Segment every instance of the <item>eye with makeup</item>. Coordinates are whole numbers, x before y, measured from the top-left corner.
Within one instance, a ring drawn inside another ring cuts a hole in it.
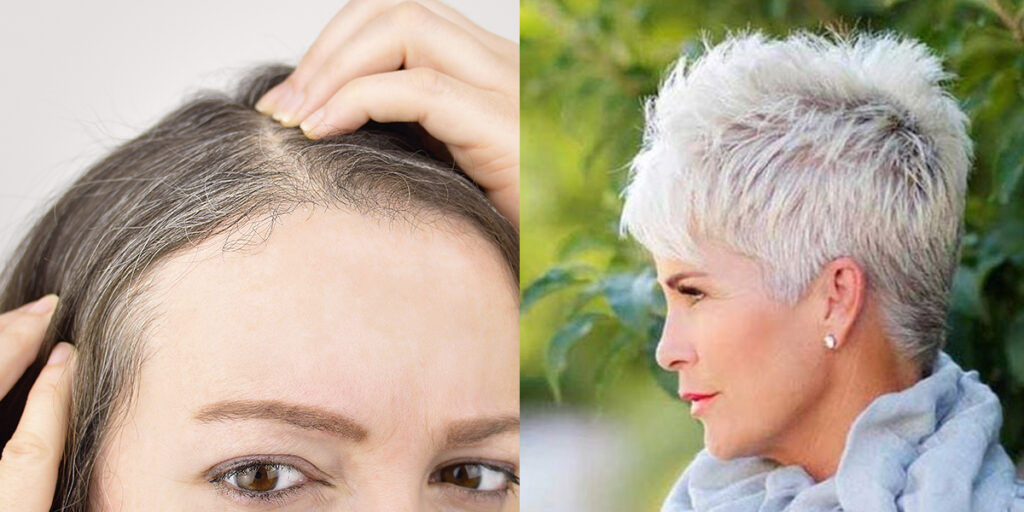
[[[677,284],[674,289],[679,293],[690,298],[692,303],[698,302],[706,297],[705,293],[701,290],[694,287],[681,284]]]
[[[449,463],[435,471],[430,475],[428,483],[445,486],[445,490],[450,490],[474,498],[499,500],[505,497],[514,486],[518,486],[519,480],[513,467],[491,462],[475,461],[465,461],[461,462]]]
[[[308,484],[313,483],[331,486],[326,482],[315,478],[307,474],[315,471],[309,464],[294,457],[257,456],[231,460],[217,465],[208,471],[209,482],[218,486],[232,498],[245,502],[264,502],[279,503]],[[310,466],[303,470],[297,466]]]

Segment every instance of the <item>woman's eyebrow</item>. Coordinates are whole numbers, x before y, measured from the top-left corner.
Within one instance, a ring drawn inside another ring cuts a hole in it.
[[[520,428],[520,420],[518,416],[499,416],[495,417],[476,418],[454,422],[448,426],[444,447],[445,450],[476,444],[488,438],[510,432],[518,432]]]
[[[283,422],[300,428],[325,432],[356,442],[361,442],[367,438],[368,431],[353,420],[341,414],[314,407],[272,400],[239,400],[217,402],[203,407],[193,418],[203,423],[237,420],[259,419]]]

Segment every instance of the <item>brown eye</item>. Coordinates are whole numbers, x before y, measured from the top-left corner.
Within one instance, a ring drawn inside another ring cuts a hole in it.
[[[308,478],[298,469],[289,465],[260,462],[256,462],[229,471],[216,478],[215,481],[220,481],[237,490],[252,493],[265,493],[284,490],[299,486],[307,482]]]
[[[446,467],[441,470],[440,479],[441,482],[457,485],[462,487],[477,488],[482,480],[481,472],[481,466],[474,464],[460,464]]]
[[[518,483],[518,479],[508,471],[490,467],[484,464],[476,463],[463,463],[447,466],[439,470],[431,480],[435,482],[445,483],[468,489],[480,491],[500,491],[509,487],[510,483]]]
[[[276,487],[278,480],[278,469],[274,466],[265,464],[252,466],[245,468],[237,473],[236,478],[236,485],[242,489],[259,492],[272,490]]]

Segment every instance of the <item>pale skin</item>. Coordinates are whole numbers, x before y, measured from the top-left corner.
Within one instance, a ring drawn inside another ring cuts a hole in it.
[[[381,122],[417,122],[450,153],[463,170],[483,188],[498,210],[518,228],[519,214],[519,46],[484,30],[438,1],[352,0],[329,22],[289,78],[258,101],[257,109],[289,126],[299,126],[307,136],[314,139],[353,131],[369,120]],[[0,457],[0,510],[49,510],[65,436],[75,353],[73,346],[62,342],[53,350],[52,359],[34,385],[18,429]],[[417,421],[419,441],[434,448],[468,416],[518,417],[518,311],[514,305],[503,335],[515,336],[515,357],[503,360],[503,369],[514,373],[488,373],[489,379],[515,387],[514,393],[505,388],[496,403],[507,405],[503,411],[492,410],[466,397],[449,396],[444,399],[471,410],[435,410],[430,414],[404,416],[408,422]],[[37,353],[57,297],[50,296],[30,306],[0,315],[0,393],[6,394]],[[357,502],[339,485],[321,493],[318,503],[324,510],[342,502],[359,507],[346,510],[400,510],[463,509],[439,502],[438,485],[422,486],[417,498],[411,493],[383,495],[384,481],[364,485]],[[368,420],[365,409],[362,426],[369,434],[352,456],[371,463],[369,452],[398,457],[394,450],[373,442],[378,438],[398,439],[414,432],[409,425]],[[509,460],[518,460],[518,434],[505,433],[489,441],[496,447],[482,452]],[[112,495],[130,504],[145,497],[101,487],[106,500],[94,506],[116,508]],[[403,460],[401,469],[419,471],[405,474],[407,479],[422,476],[429,449],[416,452],[419,466]],[[456,375],[436,374],[449,366],[424,365],[426,375],[442,380]],[[467,275],[443,281],[469,294]],[[518,499],[513,491],[501,506],[518,510]],[[365,476],[384,469],[370,465],[358,470]],[[360,411],[348,403],[343,410],[347,419]],[[422,291],[420,298],[437,296],[437,286]],[[491,282],[502,282],[503,268],[488,277]],[[407,406],[400,396],[377,397]],[[428,387],[439,393],[454,389],[434,384]],[[499,349],[486,357],[512,357]],[[469,385],[468,381],[455,379],[448,383]],[[475,304],[490,304],[477,295]],[[403,318],[395,324],[416,325]],[[305,448],[320,449],[320,445],[306,443]],[[473,397],[493,390],[474,391]],[[146,500],[146,509],[152,510],[153,502]],[[393,299],[380,306],[399,304]],[[114,451],[104,456],[113,457],[122,452]],[[217,510],[228,507],[217,501]],[[409,341],[416,333],[404,333]],[[446,455],[438,448],[433,455]],[[514,395],[515,405],[507,400]]]
[[[211,483],[216,465],[248,457],[291,465],[311,481],[273,502],[275,510],[431,510],[500,511],[519,510],[516,487],[500,467],[518,475],[518,315],[513,280],[496,248],[464,226],[436,229],[370,218],[339,210],[298,211],[279,219],[267,244],[240,253],[224,253],[221,239],[172,258],[157,268],[150,296],[158,318],[147,336],[146,359],[139,376],[138,399],[100,454],[93,510],[264,510],[268,504],[238,492],[229,482]],[[485,471],[490,492],[433,480],[441,469],[462,463],[475,464]],[[475,425],[493,434],[476,439],[453,440],[452,434]],[[331,426],[326,430],[288,423],[288,419]]]
[[[339,209],[302,209],[279,218],[268,241],[241,251],[223,252],[224,240],[218,237],[161,262],[153,271],[145,302],[156,319],[145,333],[145,354],[132,407],[111,425],[99,453],[90,510],[183,510],[518,511],[518,372],[518,303],[514,280],[496,248],[459,221],[426,226],[372,218]],[[19,499],[4,510],[48,510],[66,418],[53,412],[67,408],[64,397],[34,396],[17,435],[46,435],[46,445],[56,450],[43,471],[39,456],[2,458],[0,483],[4,499]],[[256,492],[235,469],[249,467],[249,476],[277,464],[277,483]],[[36,387],[58,384],[61,394],[70,390],[55,366],[44,371]],[[19,322],[45,325],[48,314],[18,311],[9,314]],[[476,482],[452,477],[458,471],[475,471]],[[26,488],[38,491],[29,503]]]
[[[795,305],[774,300],[765,285],[761,268],[754,260],[720,245],[701,244],[701,262],[685,262],[670,258],[655,258],[657,272],[668,306],[665,327],[657,349],[657,362],[664,368],[679,374],[679,393],[719,394],[703,405],[698,415],[704,426],[704,445],[713,456],[724,460],[745,456],[760,456],[785,465],[801,465],[816,482],[836,474],[849,429],[856,418],[877,396],[910,388],[919,378],[918,368],[895,351],[885,334],[878,307],[869,291],[866,273],[854,259],[845,257],[828,262]],[[834,351],[827,348],[823,340],[830,333],[838,340]]]

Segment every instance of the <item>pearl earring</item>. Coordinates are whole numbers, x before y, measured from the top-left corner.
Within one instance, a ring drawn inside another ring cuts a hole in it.
[[[837,340],[835,336],[831,333],[824,336],[824,342],[826,347],[831,350],[835,350],[837,345]]]

